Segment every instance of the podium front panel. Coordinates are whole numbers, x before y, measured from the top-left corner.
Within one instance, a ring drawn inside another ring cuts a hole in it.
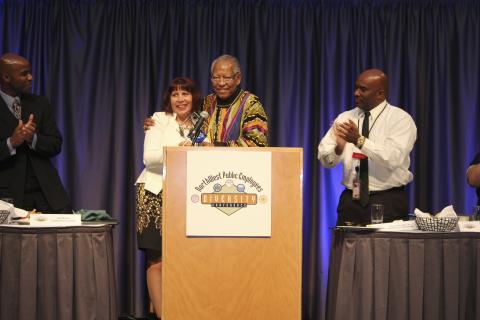
[[[214,148],[213,157],[217,151],[231,152],[271,152],[272,186],[271,237],[186,237],[186,210],[187,152],[205,151],[211,148],[166,147],[164,155],[163,227],[163,311],[162,319],[170,320],[193,319],[224,320],[239,319],[301,319],[302,197],[302,148]]]

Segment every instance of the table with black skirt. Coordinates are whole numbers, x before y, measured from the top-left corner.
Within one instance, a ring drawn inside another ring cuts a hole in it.
[[[111,224],[110,225],[93,226],[49,228],[12,227],[0,226],[0,319],[107,319],[117,319],[116,291]]]
[[[480,233],[434,233],[412,232],[405,233],[397,232],[356,232],[335,229],[330,258],[326,319],[356,320],[367,319],[437,319],[480,319]]]

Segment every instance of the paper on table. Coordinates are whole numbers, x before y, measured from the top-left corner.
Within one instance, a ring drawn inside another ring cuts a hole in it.
[[[28,211],[18,208],[14,207],[14,205],[8,202],[6,202],[2,200],[0,200],[0,210],[9,210],[12,217],[27,217],[28,213]]]
[[[68,226],[81,226],[81,219],[80,215],[76,214],[35,214],[30,216],[30,226],[37,226],[50,227],[59,226],[63,227]]]
[[[13,217],[27,217],[28,215],[28,211],[18,208],[14,208],[14,212]]]
[[[9,211],[11,215],[12,214],[14,213],[13,208],[14,208],[13,204],[10,203],[2,200],[0,200],[0,210],[2,210]]]
[[[10,203],[0,200],[0,211],[2,211],[2,215],[1,222],[3,224],[7,224],[10,222],[14,209],[13,205]]]
[[[480,232],[480,221],[459,221],[458,223],[459,231],[462,232]]]
[[[414,220],[405,221],[401,220],[397,220],[389,223],[371,224],[366,226],[369,227],[373,227],[378,228],[378,231],[386,231],[384,232],[393,231],[409,231],[418,230],[418,228]]]

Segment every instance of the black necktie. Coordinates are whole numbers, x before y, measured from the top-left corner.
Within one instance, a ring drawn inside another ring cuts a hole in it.
[[[12,107],[14,115],[17,119],[21,119],[21,106],[17,99],[15,99],[13,104]]]
[[[369,188],[368,165],[368,158],[360,160],[360,204],[365,207],[368,203],[369,199]],[[364,119],[362,127],[362,136],[368,139],[369,129],[369,120],[370,112],[366,111],[364,114]]]

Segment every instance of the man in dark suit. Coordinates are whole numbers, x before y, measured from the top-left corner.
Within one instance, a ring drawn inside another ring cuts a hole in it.
[[[71,213],[72,210],[68,196],[62,184],[56,168],[50,163],[50,158],[59,154],[61,150],[62,137],[57,127],[50,104],[47,98],[30,93],[33,78],[31,72],[30,63],[24,58],[14,53],[6,53],[0,57],[0,198],[12,198],[16,207],[28,210],[34,209],[47,213]]]

